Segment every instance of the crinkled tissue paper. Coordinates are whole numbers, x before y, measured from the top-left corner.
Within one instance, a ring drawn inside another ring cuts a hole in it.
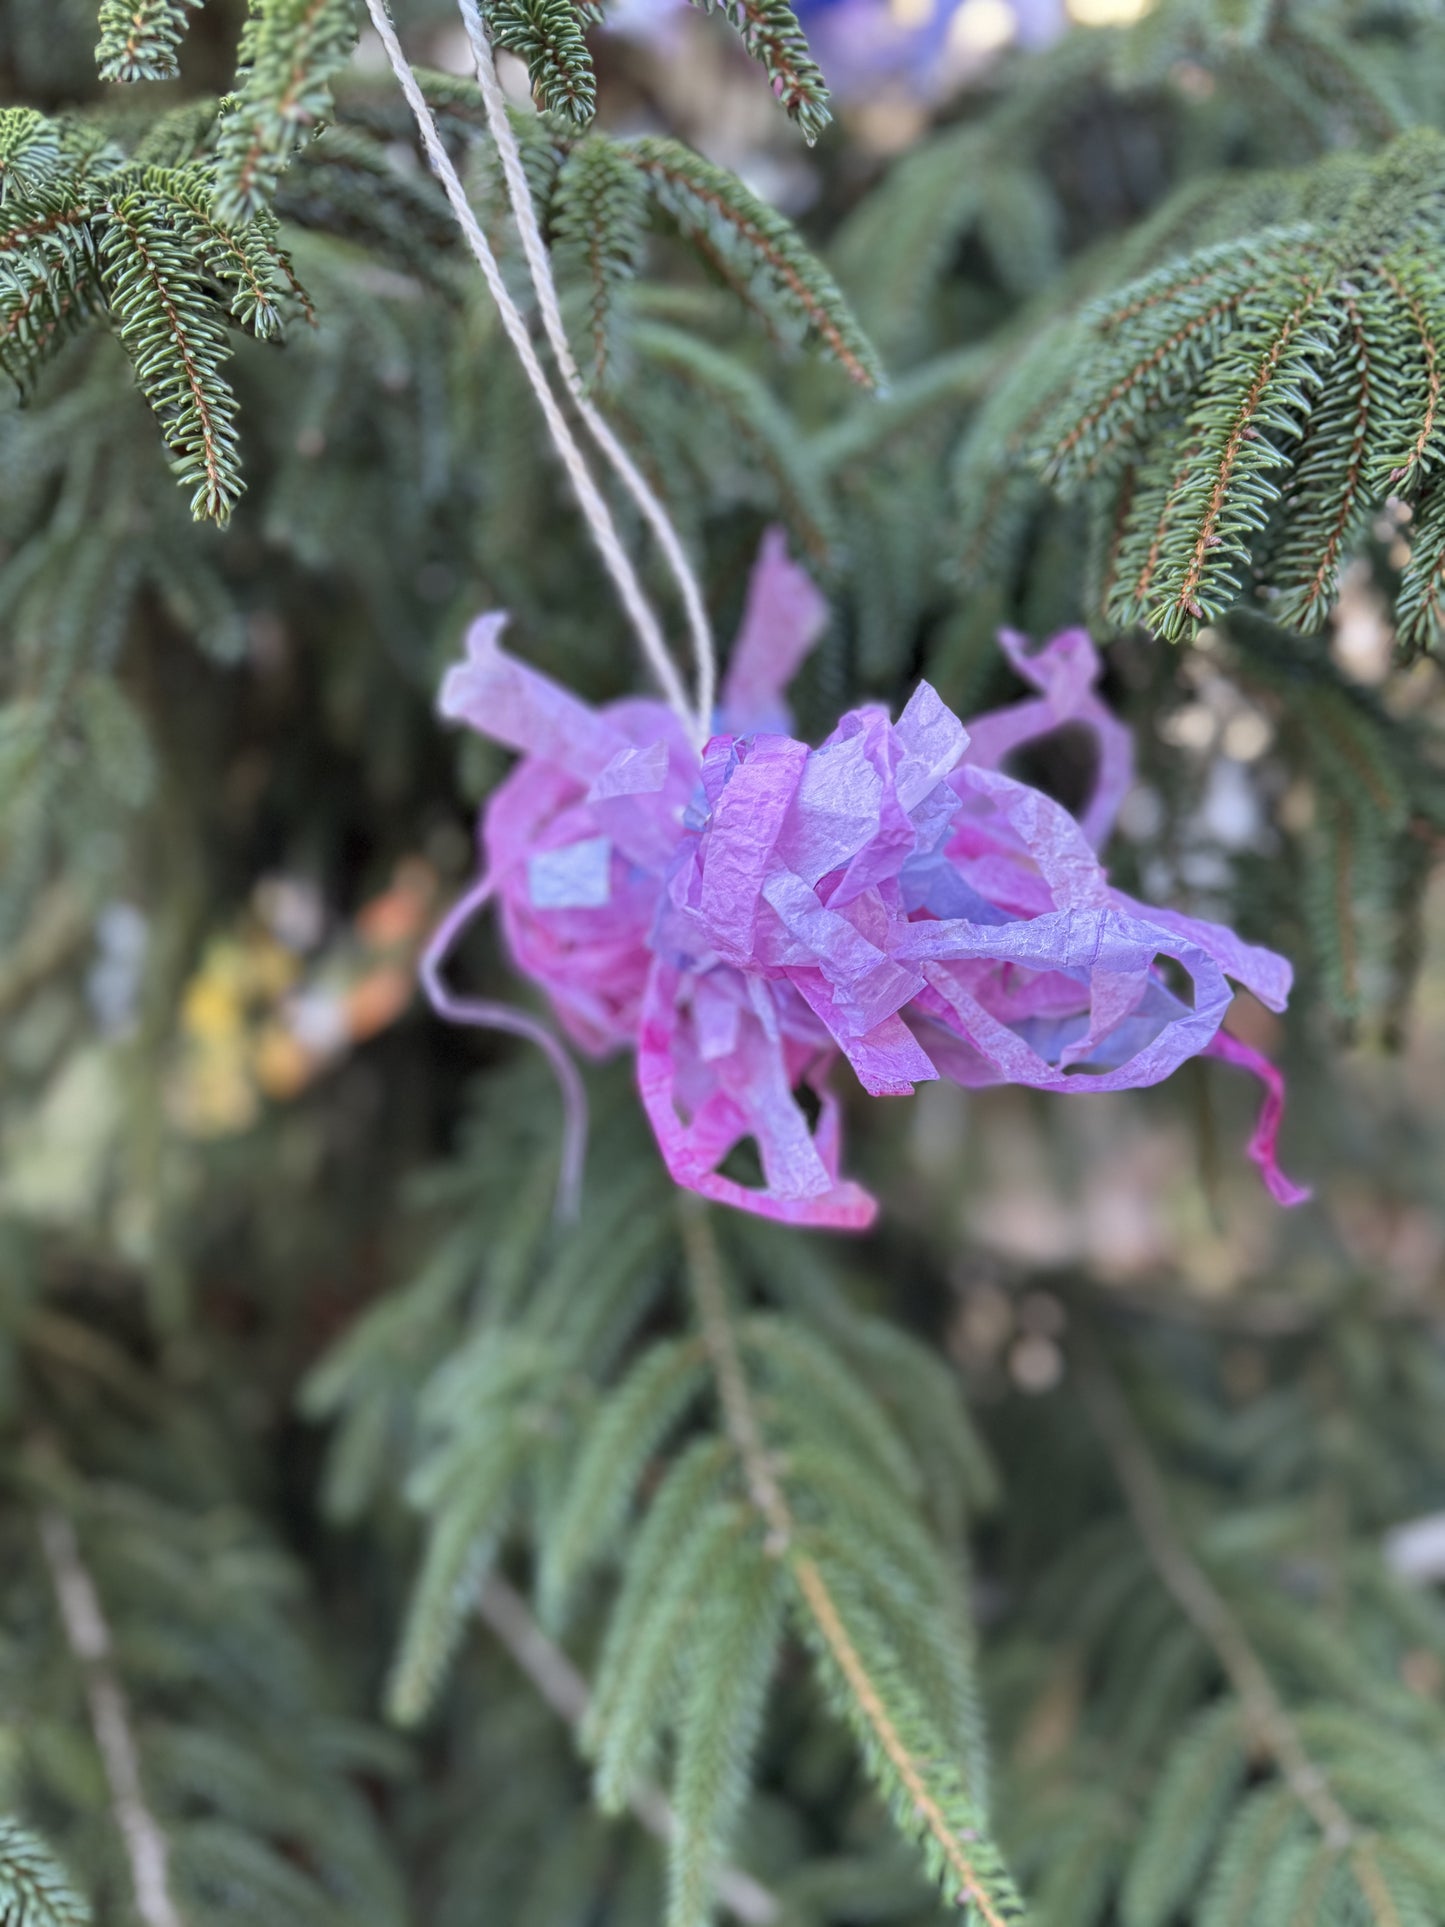
[[[503,614],[481,616],[441,690],[440,712],[519,752],[521,759],[487,801],[480,824],[482,875],[433,940],[429,988],[446,1014],[502,1023],[546,1042],[576,1106],[576,1071],[548,1034],[501,1006],[464,1005],[442,986],[439,961],[465,920],[494,898],[516,967],[544,990],[566,1035],[588,1055],[635,1048],[640,1094],[671,1177],[702,1196],[791,1223],[861,1229],[873,1220],[875,1199],[840,1172],[841,1127],[830,1075],[840,1054],[871,1095],[899,1095],[940,1076],[970,1088],[1008,1082],[1079,1096],[1155,1085],[1193,1055],[1215,1056],[1255,1072],[1266,1094],[1249,1152],[1274,1198],[1290,1205],[1309,1195],[1282,1174],[1275,1156],[1284,1085],[1274,1065],[1221,1027],[1236,982],[1278,1012],[1292,985],[1289,962],[1215,924],[1136,901],[1111,885],[1098,857],[1132,777],[1131,736],[1095,693],[1101,662],[1084,630],[1065,631],[1032,653],[1021,635],[999,638],[1012,667],[1038,693],[964,723],[922,682],[896,721],[879,705],[851,709],[817,749],[792,737],[783,692],[826,621],[824,600],[773,529],[755,567],[714,733],[699,759],[678,716],[656,699],[624,699],[596,709],[502,650]],[[1079,817],[1001,767],[1020,746],[1068,723],[1087,726],[1099,745],[1092,795]],[[733,1147],[751,1137],[762,1159],[761,1189],[721,1172]],[[1187,999],[1165,977],[1166,958],[1193,983]],[[813,1091],[812,1122],[796,1093]]]

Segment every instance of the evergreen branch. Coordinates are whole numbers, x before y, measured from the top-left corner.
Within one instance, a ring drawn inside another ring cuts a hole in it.
[[[1218,544],[1220,521],[1229,487],[1247,441],[1258,438],[1259,430],[1255,425],[1288,348],[1314,303],[1313,294],[1293,309],[1272,333],[1228,430],[1212,471],[1210,489],[1204,513],[1195,536],[1185,579],[1176,599],[1193,614],[1192,599],[1202,577],[1209,550]]]
[[[189,235],[177,230],[171,207],[146,194],[132,193],[110,204],[101,249],[102,273],[116,331],[134,366],[138,382],[161,425],[178,479],[192,490],[192,515],[225,523],[243,488],[238,463],[235,397],[220,371],[230,349],[226,331],[212,310],[200,282]]]
[[[86,1567],[70,1520],[51,1506],[39,1514],[39,1530],[67,1641],[81,1670],[93,1733],[106,1775],[114,1817],[127,1853],[136,1912],[144,1927],[185,1927],[172,1897],[169,1881],[170,1846],[146,1802],[136,1743],[125,1698],[112,1663],[112,1638],[94,1583]]]
[[[866,325],[892,359],[907,352],[927,323],[930,290],[978,216],[991,155],[984,130],[968,122],[936,132],[925,144],[904,156],[848,216],[829,249],[846,287],[856,296]]]
[[[502,1508],[522,1456],[522,1444],[513,1435],[465,1487],[448,1495],[452,1501],[433,1524],[412,1593],[386,1692],[387,1715],[403,1727],[418,1724],[432,1706],[474,1600],[496,1554],[502,1526]]]
[[[863,1659],[817,1562],[804,1554],[791,1560],[792,1572],[820,1638],[847,1689],[859,1725],[881,1754],[891,1772],[874,1775],[885,1782],[894,1775],[902,1795],[893,1803],[900,1827],[923,1838],[959,1905],[973,1907],[986,1927],[1006,1927],[1020,1919],[1022,1910],[996,1854],[975,1826],[961,1825],[948,1808],[963,1805],[961,1784],[940,1795],[936,1783],[953,1778],[946,1763],[938,1758],[928,1737],[913,1745],[890,1709],[889,1701],[898,1699],[903,1683],[895,1678],[884,1689]]]
[[[213,98],[202,97],[186,101],[152,120],[130,150],[127,165],[135,170],[153,167],[181,169],[199,161],[210,152],[218,127],[218,118],[225,104]]]
[[[0,365],[24,395],[44,361],[63,339],[94,312],[98,299],[90,209],[69,184],[41,187],[23,200],[11,198],[0,226]]]
[[[1307,738],[1316,764],[1339,775],[1341,794],[1354,800],[1356,791],[1368,804],[1379,822],[1391,830],[1403,830],[1409,814],[1408,794],[1383,735],[1378,717],[1372,715],[1355,694],[1331,682],[1319,682],[1304,693],[1293,719]]]
[[[1408,448],[1391,469],[1388,479],[1392,486],[1406,487],[1423,472],[1435,433],[1440,407],[1442,384],[1442,364],[1441,331],[1422,294],[1390,263],[1381,263],[1378,272],[1409,316],[1423,364],[1424,390],[1418,428]]]
[[[1346,534],[1358,515],[1364,469],[1364,459],[1373,399],[1371,358],[1361,321],[1359,304],[1353,296],[1346,296],[1345,306],[1358,377],[1349,451],[1346,460],[1344,490],[1323,551],[1311,577],[1301,607],[1302,622],[1321,617],[1328,604],[1338,572]]]
[[[482,15],[491,44],[520,58],[526,63],[535,100],[542,110],[584,126],[592,120],[596,104],[595,77],[583,30],[584,16],[576,0],[483,0]]]
[[[539,1596],[549,1621],[560,1616],[563,1604],[580,1574],[619,1531],[651,1455],[682,1416],[699,1389],[702,1360],[696,1341],[666,1341],[653,1345],[601,1405],[590,1434],[579,1451],[570,1487],[543,1551]]]
[[[12,1819],[0,1818],[0,1927],[89,1927],[93,1917],[89,1902],[78,1893],[48,1847],[38,1837]]]
[[[1137,465],[1131,464],[1122,469],[1117,478],[1113,500],[1108,506],[1106,529],[1092,599],[1097,606],[1107,611],[1113,607],[1126,535],[1132,514],[1139,480],[1139,471]]]
[[[668,1927],[702,1927],[714,1918],[713,1900],[724,1854],[749,1792],[753,1759],[761,1731],[782,1628],[783,1586],[778,1567],[753,1544],[748,1555],[721,1571],[701,1607],[697,1631],[697,1657],[689,1669],[675,1724],[674,1838],[669,1860]]]
[[[1234,1611],[1192,1556],[1173,1522],[1168,1493],[1103,1358],[1091,1352],[1080,1375],[1081,1393],[1110,1460],[1142,1542],[1167,1591],[1214,1652],[1240,1703],[1253,1737],[1275,1763],[1288,1787],[1334,1853],[1367,1848],[1368,1842],[1334,1794],[1322,1769],[1307,1751],[1298,1728]]]
[[[45,188],[9,211],[13,217],[0,222],[0,269],[10,267],[11,259],[36,242],[47,245],[54,241],[84,241],[93,212],[88,204],[62,188]]]
[[[70,250],[61,250],[53,261],[40,254],[27,279],[0,271],[0,364],[23,395],[44,360],[94,309],[93,266],[87,257],[80,261]]]
[[[1346,292],[1343,301],[1345,322],[1330,391],[1313,415],[1291,493],[1301,505],[1288,524],[1277,571],[1289,586],[1272,613],[1277,621],[1304,629],[1319,628],[1333,600],[1342,563],[1349,545],[1362,529],[1373,493],[1367,482],[1374,465],[1369,456],[1383,402],[1381,388],[1388,379],[1385,363],[1377,358],[1363,317],[1361,296]]]
[[[1437,243],[1442,152],[1439,136],[1416,128],[1372,161],[1349,155],[1313,174],[1271,176],[1242,210],[1271,207],[1276,223],[1199,249],[1146,275],[1085,312],[1072,340],[1075,374],[1042,450],[1023,449],[1060,493],[1086,495],[1091,513],[1090,578],[1108,586],[1107,613],[1177,639],[1252,591],[1274,599],[1274,619],[1318,627],[1336,595],[1342,567],[1364,538],[1383,496],[1428,476],[1439,456],[1445,310],[1425,261]],[[1018,391],[976,435],[996,473],[1030,398]],[[1415,575],[1400,584],[1415,642],[1435,630],[1429,587]],[[1121,533],[1116,472],[1125,465],[1138,471]],[[1181,238],[1170,203],[1150,228],[1167,241]],[[1240,224],[1212,210],[1213,226]],[[1198,194],[1181,196],[1197,216]]]
[[[1286,457],[1264,437],[1260,425],[1267,412],[1278,432],[1288,435],[1293,427],[1275,403],[1276,393],[1283,388],[1286,404],[1311,370],[1310,355],[1325,352],[1328,345],[1305,334],[1306,323],[1319,305],[1319,290],[1311,288],[1282,318],[1265,326],[1263,343],[1244,346],[1239,357],[1250,364],[1248,382],[1221,431],[1214,429],[1211,408],[1204,404],[1194,418],[1204,459],[1199,478],[1187,473],[1175,492],[1179,506],[1184,507],[1201,486],[1207,490],[1202,505],[1188,515],[1185,536],[1187,556],[1176,586],[1168,588],[1168,600],[1152,617],[1157,630],[1167,636],[1177,635],[1186,620],[1197,621],[1220,611],[1218,605],[1205,606],[1206,582],[1222,568],[1218,551],[1229,557],[1241,553],[1235,529],[1256,519],[1267,484],[1265,471],[1285,465]]]
[[[188,25],[188,14],[198,8],[202,0],[102,0],[99,16],[100,39],[95,51],[101,79],[114,82],[132,82],[175,78],[179,72],[177,50]]]
[[[1120,1894],[1123,1927],[1163,1927],[1201,1888],[1212,1845],[1246,1779],[1249,1765],[1246,1724],[1234,1699],[1210,1704],[1170,1752],[1167,1765],[1149,1803]],[[1293,1818],[1295,1809],[1286,1801],[1286,1812]]]
[[[140,180],[145,191],[172,201],[184,210],[192,225],[198,255],[213,278],[234,289],[230,312],[260,340],[278,337],[282,329],[279,276],[314,321],[309,302],[279,244],[277,222],[269,210],[263,210],[241,228],[228,225],[217,216],[211,186],[204,173],[196,168],[147,168]]]
[[[61,140],[55,124],[35,109],[20,107],[0,108],[0,207],[13,194],[30,195],[50,181],[61,159]]]
[[[973,1814],[959,1774],[937,1750],[936,1735],[924,1741],[917,1708],[908,1707],[907,1725],[916,1729],[918,1745],[893,1710],[912,1698],[899,1678],[882,1684],[864,1658],[818,1560],[806,1545],[782,1485],[779,1467],[767,1449],[730,1316],[720,1255],[704,1210],[687,1201],[681,1208],[683,1239],[700,1326],[715,1375],[727,1434],[736,1450],[751,1503],[767,1529],[764,1552],[785,1562],[817,1639],[844,1687],[852,1722],[861,1732],[876,1779],[898,1790],[894,1803],[899,1825],[923,1840],[930,1862],[962,1905],[974,1906],[986,1927],[1007,1927],[1021,1912],[1010,1882],[990,1843],[960,1815]],[[855,1621],[866,1617],[855,1603]]]
[[[521,1596],[495,1573],[488,1578],[478,1594],[477,1610],[546,1702],[573,1730],[581,1727],[588,1717],[592,1696],[585,1678],[535,1621]],[[741,1869],[726,1864],[716,1870],[712,1879],[719,1900],[746,1927],[768,1927],[781,1916],[779,1902],[772,1892]],[[628,1801],[635,1816],[653,1836],[668,1844],[676,1838],[677,1820],[672,1805],[658,1786],[644,1781],[635,1787]]]
[[[1112,431],[1102,446],[1091,446],[1083,464],[1083,474],[1096,475],[1117,448],[1130,445],[1128,433],[1117,426],[1120,415],[1142,415],[1145,409],[1158,403],[1160,396],[1151,379],[1174,364],[1197,340],[1236,313],[1247,291],[1238,290],[1222,295],[1202,312],[1190,317],[1121,372],[1104,395],[1086,409],[1057,442],[1049,455],[1045,478],[1058,481],[1068,474],[1078,451],[1089,443],[1095,429],[1108,420]]]
[[[1323,20],[1280,8],[1272,25],[1271,52],[1285,69],[1301,77],[1310,95],[1336,111],[1344,105],[1359,125],[1371,138],[1385,143],[1400,134],[1410,125],[1410,116],[1396,92],[1360,53],[1359,49]]]
[[[668,385],[710,409],[737,442],[740,453],[751,457],[771,482],[780,510],[814,560],[825,568],[831,560],[836,538],[832,509],[809,448],[777,397],[743,365],[690,332],[653,323],[639,323],[634,330],[634,343],[641,360],[672,377]]]
[[[608,380],[613,360],[617,296],[640,272],[645,246],[646,188],[642,177],[615,142],[589,137],[571,148],[557,175],[551,202],[559,266],[574,262],[583,267],[590,293],[591,380],[600,385]]]
[[[941,355],[911,370],[890,384],[887,393],[866,409],[855,409],[828,424],[810,439],[810,457],[820,474],[834,475],[852,466],[872,463],[891,452],[907,456],[914,436],[944,410],[961,412],[989,394],[1000,375],[1003,358],[996,348],[970,346]]]
[[[225,224],[247,220],[269,203],[295,148],[311,135],[331,114],[330,80],[349,60],[357,30],[354,0],[255,0],[243,32],[239,57],[246,75],[235,107],[223,117],[216,153],[216,212]]]
[[[726,1430],[736,1451],[752,1505],[768,1529],[767,1552],[778,1558],[792,1550],[797,1532],[772,1458],[767,1449],[746,1379],[741,1354],[733,1332],[720,1256],[703,1208],[686,1199],[680,1207],[683,1242],[702,1335],[715,1377]]]
[[[1040,438],[1078,372],[1071,327],[1055,323],[1015,357],[982,404],[959,445],[953,461],[953,489],[959,512],[959,526],[955,540],[959,581],[979,587],[991,562],[1006,568],[1015,548],[1017,531],[1026,524],[1042,489],[1030,462]]]
[[[799,126],[808,145],[812,146],[831,119],[824,76],[810,54],[806,37],[788,0],[694,0],[701,10],[709,13],[720,11],[738,33],[748,54],[762,65],[776,97]]]
[[[1120,298],[1096,304],[1088,318],[1097,333],[1106,336],[1166,303],[1173,304],[1210,286],[1220,275],[1220,255],[1226,258],[1235,251],[1231,245],[1199,257],[1188,257],[1183,263],[1169,266],[1131,286]]]
[[[1135,499],[1143,498],[1138,510],[1131,503],[1130,520],[1120,544],[1119,561],[1121,569],[1138,544],[1133,538],[1135,529],[1141,526],[1141,508],[1154,500],[1158,505],[1148,543],[1128,591],[1107,607],[1108,613],[1124,621],[1138,620],[1149,606],[1149,598],[1170,530],[1175,520],[1186,480],[1202,449],[1199,440],[1187,441],[1161,492],[1157,487],[1158,473],[1144,472],[1134,492]]]
[[[1409,534],[1410,556],[1403,570],[1397,600],[1397,639],[1407,653],[1426,649],[1445,629],[1445,490],[1436,479],[1417,503],[1415,519]]]
[[[280,274],[305,323],[314,329],[319,326],[318,315],[310,295],[297,273],[289,252],[276,242],[271,246],[270,253],[275,270]]]
[[[760,307],[757,285],[760,276],[780,304],[815,334],[825,351],[863,388],[876,388],[883,377],[877,358],[832,277],[804,246],[792,225],[724,169],[707,162],[675,140],[646,135],[623,146],[625,151],[650,183],[659,204],[689,240],[703,252],[722,278],[749,306]]]
[[[454,237],[443,197],[430,177],[401,172],[376,141],[345,126],[329,128],[325,140],[311,144],[277,188],[276,211],[290,223],[345,238],[385,263],[388,259],[422,284],[455,301],[457,289],[451,246]]]

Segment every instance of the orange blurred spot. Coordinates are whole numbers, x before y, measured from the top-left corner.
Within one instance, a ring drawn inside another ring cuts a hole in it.
[[[390,948],[420,941],[436,891],[436,876],[430,865],[414,857],[398,864],[392,887],[362,907],[356,916],[355,927],[358,934],[368,945],[379,948]]]
[[[413,996],[414,982],[410,971],[401,967],[388,966],[374,970],[357,982],[344,996],[344,1005],[348,1029],[353,1040],[359,1041],[374,1035],[394,1022],[408,1006]]]

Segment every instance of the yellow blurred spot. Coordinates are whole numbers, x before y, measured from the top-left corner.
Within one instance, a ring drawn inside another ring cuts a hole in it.
[[[205,1039],[221,1039],[239,1032],[243,1022],[243,1007],[234,984],[222,974],[208,970],[193,979],[185,991],[182,1014],[183,1026],[195,1037]]]
[[[1152,9],[1156,0],[1067,0],[1067,10],[1074,21],[1081,25],[1096,27],[1129,25],[1139,20]]]
[[[889,13],[896,24],[907,29],[921,28],[932,20],[936,11],[936,0],[889,0]]]
[[[948,39],[950,51],[974,55],[984,54],[1003,48],[1014,36],[1017,22],[1012,7],[1004,0],[965,0],[953,15],[949,26]]]

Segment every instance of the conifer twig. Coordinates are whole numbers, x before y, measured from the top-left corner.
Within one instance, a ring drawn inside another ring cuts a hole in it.
[[[566,334],[547,249],[477,0],[458,0],[485,106],[489,129],[501,162],[509,198],[547,337],[565,384],[584,423],[654,533],[679,590],[689,626],[696,673],[696,707],[702,732],[708,733],[716,694],[716,652],[703,596],[679,536],[663,504],[587,392]]]
[[[767,1452],[729,1317],[721,1264],[705,1211],[686,1199],[681,1208],[683,1238],[703,1339],[712,1363],[726,1429],[738,1453],[751,1500],[768,1527],[768,1551],[787,1558],[800,1593],[821,1637],[881,1750],[907,1791],[914,1815],[931,1836],[959,1884],[958,1901],[974,1906],[985,1927],[1005,1927],[1005,1916],[996,1909],[960,1837],[930,1790],[924,1768],[906,1745],[852,1638],[817,1561],[796,1545],[797,1528],[771,1455]]]
[[[455,220],[481,270],[506,333],[541,408],[555,447],[567,472],[597,548],[659,685],[694,740],[701,742],[701,728],[607,504],[591,474],[542,367],[524,319],[508,289],[490,245],[479,224],[414,73],[400,45],[384,0],[366,0],[368,13],[415,120],[425,152],[445,192]]]
[[[570,1726],[578,1728],[586,1716],[592,1698],[588,1683],[569,1658],[542,1630],[518,1593],[495,1573],[488,1578],[478,1597],[478,1614],[494,1632],[546,1702]],[[779,1903],[771,1891],[741,1869],[723,1865],[716,1874],[717,1897],[745,1927],[768,1927],[780,1917]],[[657,1786],[644,1782],[634,1790],[630,1802],[634,1815],[646,1829],[663,1842],[672,1839],[677,1825],[671,1804]]]
[[[165,1834],[146,1804],[137,1749],[124,1696],[111,1662],[112,1640],[101,1604],[68,1517],[49,1506],[39,1514],[40,1537],[57,1598],[67,1642],[81,1669],[91,1724],[109,1787],[112,1811],[128,1857],[136,1912],[144,1927],[185,1927],[171,1894],[168,1875],[169,1847]]]
[[[1275,1763],[1286,1785],[1319,1829],[1327,1845],[1349,1855],[1359,1886],[1381,1927],[1397,1927],[1399,1916],[1374,1859],[1372,1842],[1339,1802],[1322,1768],[1309,1756],[1300,1731],[1235,1613],[1189,1551],[1172,1518],[1167,1490],[1108,1366],[1091,1347],[1079,1376],[1081,1395],[1103,1443],[1142,1543],[1164,1586],[1216,1656],[1239,1700],[1254,1738]]]

